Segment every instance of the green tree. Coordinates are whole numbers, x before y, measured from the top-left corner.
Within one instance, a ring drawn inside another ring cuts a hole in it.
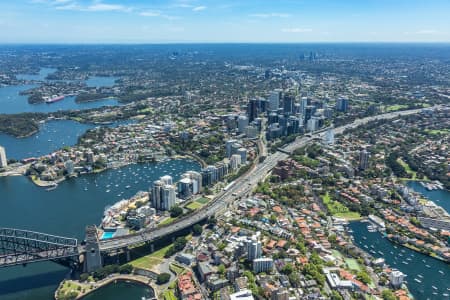
[[[164,284],[168,282],[169,282],[170,278],[170,274],[166,273],[160,273],[157,277],[157,284]]]
[[[90,275],[87,273],[82,273],[80,276],[80,281],[83,282],[87,281]]]
[[[170,210],[170,216],[173,218],[175,218],[181,215],[182,215],[183,211],[183,209],[181,207],[177,206],[173,206]]]
[[[289,264],[287,264],[281,269],[281,273],[285,274],[286,275],[290,275],[294,270],[294,269],[293,265],[288,263]]]
[[[201,235],[203,231],[203,227],[201,225],[197,224],[193,226],[193,235],[197,236]]]
[[[370,277],[367,273],[366,271],[359,271],[357,274],[356,278],[362,282],[366,284],[369,284],[371,281]]]
[[[342,300],[344,299],[337,291],[333,290],[331,294],[331,298],[329,299],[334,300]]]
[[[126,264],[119,267],[119,273],[124,274],[130,274],[133,270],[133,266],[130,264]]]
[[[387,289],[385,290],[383,290],[382,294],[383,300],[395,300],[397,299],[393,292],[391,290]]]

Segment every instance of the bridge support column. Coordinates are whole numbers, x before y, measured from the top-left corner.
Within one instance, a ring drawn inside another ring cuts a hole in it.
[[[150,247],[151,254],[152,253],[154,252],[154,244],[151,244]]]
[[[131,253],[129,249],[127,248],[125,248],[124,251],[126,254],[126,260],[127,262],[131,261]]]
[[[85,259],[85,265],[84,270],[87,272],[92,272],[102,267],[103,265],[102,258],[99,246],[99,242],[97,232],[96,226],[95,225],[91,226],[86,226],[86,243],[85,250],[86,248]]]

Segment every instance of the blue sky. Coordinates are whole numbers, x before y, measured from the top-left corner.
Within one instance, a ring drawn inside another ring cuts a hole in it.
[[[177,42],[381,42],[450,42],[450,0],[444,0],[193,0],[4,0],[0,0],[0,43],[154,43]]]

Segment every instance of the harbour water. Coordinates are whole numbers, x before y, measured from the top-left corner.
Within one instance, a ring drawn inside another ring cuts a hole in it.
[[[148,299],[154,297],[154,291],[146,286],[139,284],[128,282],[119,281],[119,282],[107,286],[84,297],[83,300],[112,300],[137,299],[135,300]]]
[[[18,138],[5,134],[0,133],[0,143],[6,150],[7,157],[19,160],[32,157],[37,157],[48,154],[63,147],[75,145],[79,137],[87,130],[96,127],[92,124],[84,124],[69,120],[53,120],[41,124],[39,132],[31,136],[24,138]],[[131,120],[115,122],[107,126],[116,126],[133,123]]]
[[[26,112],[45,113],[54,112],[62,110],[74,110],[89,109],[107,106],[115,106],[119,105],[118,99],[112,98],[104,99],[96,101],[77,103],[74,96],[67,97],[60,101],[49,104],[45,103],[33,104],[28,104],[28,95],[20,95],[20,92],[28,90],[37,86],[29,84],[27,85],[21,85],[2,87],[0,89],[0,114],[13,114]]]
[[[407,275],[407,279],[409,290],[416,299],[450,299],[450,266],[443,262],[392,243],[382,236],[381,232],[368,232],[367,227],[367,223],[357,222],[352,222],[349,226],[353,231],[354,242],[362,249],[369,253],[376,258],[384,258],[387,264],[392,268],[398,269]]]
[[[450,214],[450,192],[446,190],[433,190],[429,191],[424,187],[417,181],[409,181],[408,183],[407,181],[407,186],[413,190],[421,194],[428,199],[432,201],[443,208]]]
[[[132,197],[138,190],[147,190],[153,181],[166,174],[173,176],[174,180],[178,180],[181,174],[189,170],[200,170],[200,165],[192,160],[170,160],[165,162],[149,164],[136,164],[117,169],[108,170],[98,174],[87,175],[62,182],[55,190],[47,191],[34,185],[26,177],[0,177],[0,200],[2,207],[0,211],[1,226],[32,230],[58,235],[83,239],[85,226],[91,224],[99,224],[106,207],[120,200]],[[68,270],[53,263],[46,262],[10,268],[0,269],[0,300],[51,300],[58,283],[67,275]],[[103,290],[99,290],[98,293],[92,294],[91,299],[123,299],[125,298],[113,298],[103,295]],[[119,287],[112,287],[105,290],[108,295],[121,292]],[[142,286],[137,286],[136,295],[141,293]],[[126,299],[142,299],[140,297]]]
[[[357,245],[362,249],[368,252],[376,258],[383,257],[390,266],[398,269],[407,275],[408,286],[411,292],[416,299],[450,299],[450,266],[443,262],[392,243],[384,237],[378,232],[368,232],[367,227],[367,223],[353,222],[349,225],[353,232],[353,236]],[[430,200],[441,206],[450,213],[450,192],[443,190],[439,190],[427,191],[419,182],[411,181],[407,183],[410,188],[420,193]]]

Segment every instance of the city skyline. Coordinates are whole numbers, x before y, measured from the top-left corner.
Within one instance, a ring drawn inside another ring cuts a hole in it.
[[[421,1],[388,1],[384,0],[358,1],[352,0],[340,2],[323,0],[317,1],[247,1],[243,3],[233,0],[222,1],[202,0],[143,1],[91,0],[20,0],[13,3],[0,3],[0,43],[192,43],[219,43],[224,42],[275,43],[340,42],[450,42],[450,21],[445,15],[450,9],[450,3],[443,1],[433,1],[432,5]]]

